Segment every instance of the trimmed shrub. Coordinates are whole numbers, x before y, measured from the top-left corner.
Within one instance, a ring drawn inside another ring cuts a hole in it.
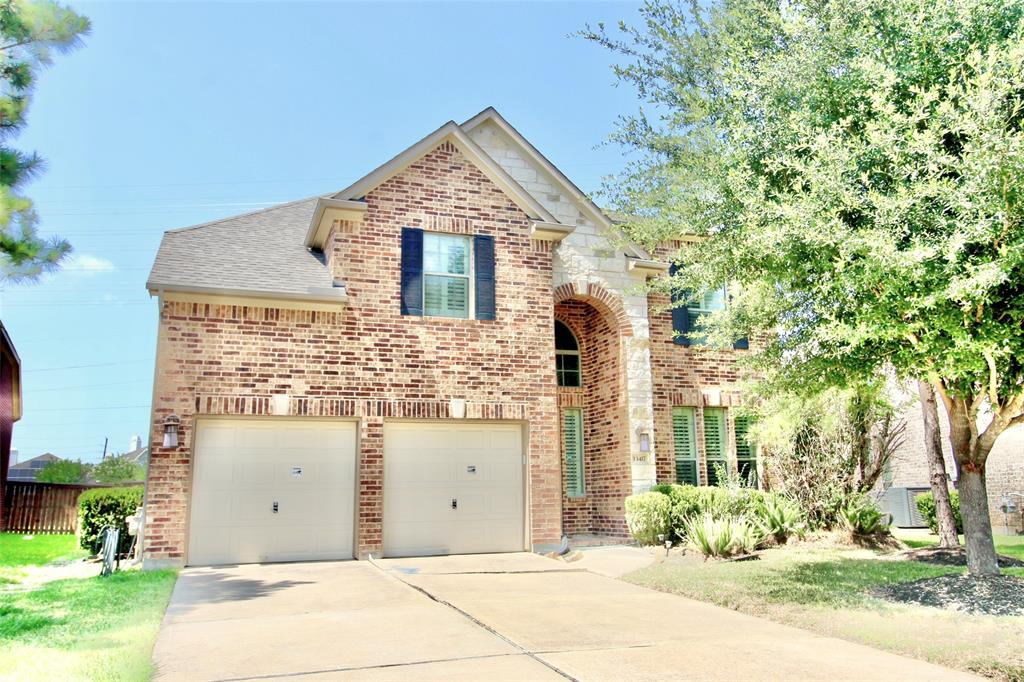
[[[120,529],[118,553],[123,554],[129,550],[132,540],[127,531],[126,517],[134,515],[138,507],[142,505],[143,497],[143,485],[130,487],[98,488],[83,492],[78,499],[78,536],[80,546],[94,554],[98,554],[102,546],[102,530],[108,526],[114,526]]]
[[[685,530],[690,546],[700,552],[706,557],[727,557],[739,554],[747,554],[753,551],[762,540],[762,536],[758,529],[744,517],[721,517],[717,518],[709,512],[686,521]]]
[[[681,484],[659,484],[653,489],[667,496],[671,504],[671,510],[669,520],[672,533],[681,541],[687,538],[687,522],[705,514],[711,514],[714,518],[735,517],[758,518],[765,500],[773,495],[756,489],[741,487],[737,488],[694,486]]]
[[[874,502],[862,494],[850,496],[850,497],[840,511],[839,515],[840,523],[848,530],[855,535],[862,536],[870,536],[887,530],[887,526],[883,522],[883,514]]]
[[[938,525],[935,502],[931,491],[916,496],[915,501],[919,512],[925,520],[932,533],[938,533]],[[950,491],[950,501],[956,527],[956,531],[959,535],[963,533],[963,526],[959,503],[959,496],[957,491]]]
[[[652,491],[627,497],[625,501],[625,515],[628,528],[632,536],[639,544],[646,545],[659,544],[659,535],[668,535],[670,530],[670,519],[671,505],[669,497],[659,492]]]

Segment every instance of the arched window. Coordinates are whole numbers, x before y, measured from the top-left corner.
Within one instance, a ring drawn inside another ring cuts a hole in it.
[[[582,386],[581,377],[581,362],[579,346],[575,336],[565,323],[555,320],[556,371],[558,386],[571,387],[578,387]]]

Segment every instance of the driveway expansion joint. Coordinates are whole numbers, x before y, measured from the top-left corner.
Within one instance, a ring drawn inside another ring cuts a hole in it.
[[[422,594],[436,603],[443,605],[453,610],[472,622],[500,639],[519,651],[562,677],[573,682],[582,682],[556,666],[541,658],[534,652],[525,648],[518,643],[502,634],[476,617],[451,603],[436,596],[424,588],[413,584],[388,571],[377,562],[371,554],[368,558],[370,564],[393,579]],[[525,571],[533,573],[541,573],[560,572],[562,571]]]

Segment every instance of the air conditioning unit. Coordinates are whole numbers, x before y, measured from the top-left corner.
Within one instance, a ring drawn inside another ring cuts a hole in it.
[[[881,510],[891,515],[893,525],[902,528],[921,528],[928,526],[918,510],[915,499],[917,495],[930,491],[930,487],[890,487],[884,491],[879,501]]]

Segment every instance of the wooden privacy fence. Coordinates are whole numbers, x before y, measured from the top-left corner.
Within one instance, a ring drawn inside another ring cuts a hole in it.
[[[7,481],[4,488],[4,516],[0,530],[16,533],[75,533],[77,525],[77,498],[83,491],[99,487],[114,487],[99,485],[56,484],[48,483]],[[141,483],[124,483],[117,486],[134,485],[141,485]]]

